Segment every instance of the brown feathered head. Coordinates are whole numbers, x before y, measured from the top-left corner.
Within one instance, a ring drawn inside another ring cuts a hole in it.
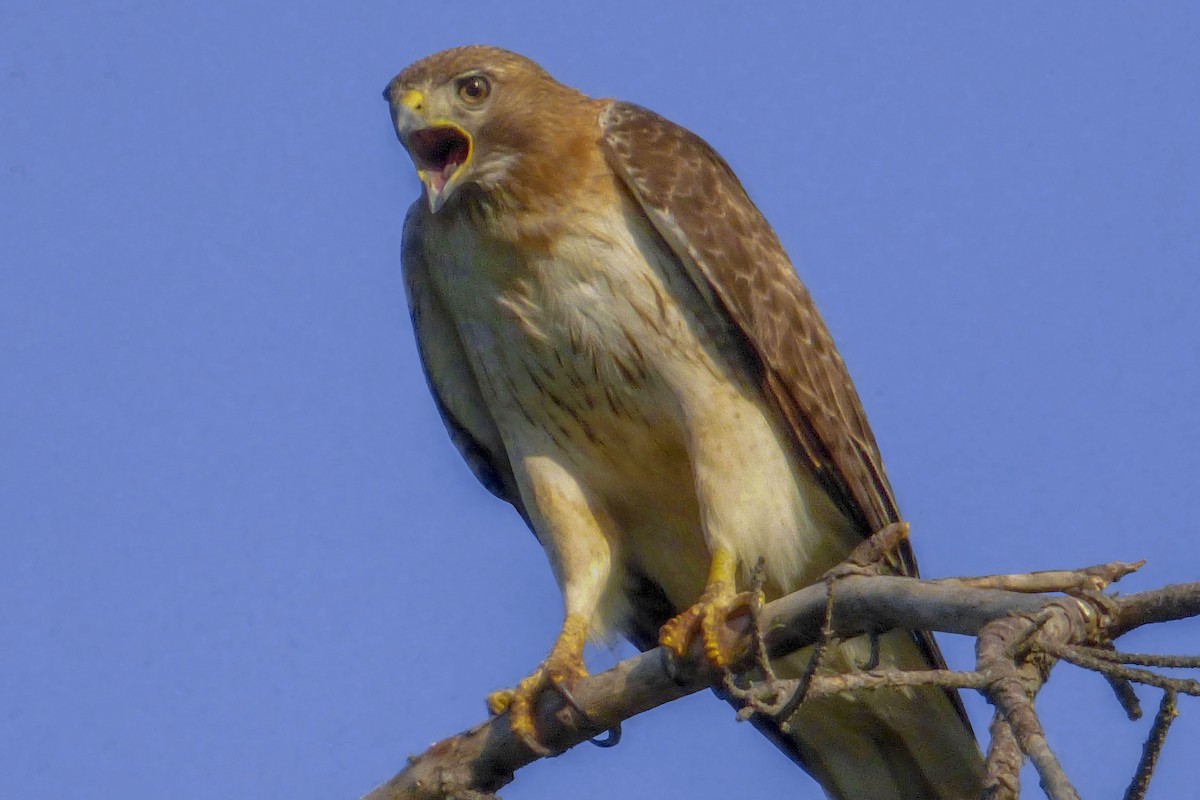
[[[410,154],[423,185],[430,210],[437,213],[464,184],[473,184],[488,192],[504,185],[515,173],[544,173],[564,145],[556,119],[591,102],[586,96],[557,82],[532,60],[500,48],[474,45],[442,51],[415,62],[397,75],[384,90],[398,138]]]

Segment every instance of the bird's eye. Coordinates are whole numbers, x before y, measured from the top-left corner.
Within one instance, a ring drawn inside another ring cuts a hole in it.
[[[457,84],[458,95],[464,101],[470,104],[478,104],[484,101],[490,95],[491,87],[487,78],[481,75],[472,75],[459,80]]]

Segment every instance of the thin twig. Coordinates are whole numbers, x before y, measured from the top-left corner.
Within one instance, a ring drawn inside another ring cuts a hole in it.
[[[876,670],[811,676],[803,699],[811,700],[847,692],[903,687],[924,686],[937,686],[950,689],[984,690],[991,680],[983,673],[933,669],[929,670],[904,670],[885,668]],[[745,693],[754,696],[747,701],[754,703],[758,712],[781,718],[785,710],[795,713],[790,707],[790,701],[794,699],[801,687],[802,679],[780,679],[771,687],[755,688]],[[773,707],[768,697],[778,697],[781,689],[788,699],[789,705]],[[749,713],[741,714],[739,718],[747,718]]]
[[[1159,655],[1151,654],[1130,653],[1115,651],[1110,648],[1104,648],[1076,645],[1072,648],[1081,654],[1116,663],[1149,667],[1191,669],[1200,669],[1200,656]]]
[[[1165,691],[1149,735],[1143,746],[1143,752],[1136,772],[1124,796],[1124,800],[1144,800],[1170,725],[1178,714],[1175,691]]]
[[[816,584],[774,601],[763,608],[761,630],[771,658],[781,657],[825,638],[838,639],[891,628],[946,631],[979,637],[980,652],[999,659],[1007,645],[1028,631],[1028,619],[1011,621],[1012,614],[1036,614],[1051,604],[1063,605],[1063,599],[987,589],[970,589],[897,576],[851,577],[838,579],[836,597],[831,600],[827,585]],[[584,731],[553,692],[539,699],[535,709],[539,739],[559,751],[565,750],[636,714],[712,685],[719,677],[699,668],[683,679],[664,668],[664,650],[656,649],[623,661],[605,673],[584,678],[570,688],[592,725]],[[474,791],[485,797],[512,779],[513,772],[538,758],[511,733],[507,716],[499,716],[442,741],[410,760],[408,768],[368,795],[369,800],[440,800]],[[1075,641],[1098,642],[1112,639],[1137,627],[1200,615],[1200,582],[1114,598],[1118,613],[1100,615],[1098,623],[1079,619],[1067,608],[1068,636],[1053,621],[1034,643]],[[1019,703],[1001,696],[998,706],[1019,731],[1014,740],[1028,750],[1036,747],[1013,707],[1023,704],[1035,723],[1037,716],[1027,697]],[[1013,691],[1024,694],[1024,678],[1011,657],[995,676],[1010,678]],[[730,622],[730,637],[747,636],[750,622],[741,616]],[[1017,626],[1010,637],[997,639],[995,625],[1004,622]],[[1132,669],[1094,658],[1107,671]],[[753,653],[755,643],[743,640],[746,653]],[[990,665],[980,661],[979,670],[984,673]],[[999,693],[987,691],[994,703]],[[1048,771],[1040,765],[1044,783]]]
[[[1169,585],[1152,591],[1120,598],[1120,612],[1112,622],[1107,633],[1108,639],[1113,640],[1136,628],[1141,626],[1200,616],[1200,584],[1194,583]]]
[[[836,674],[826,674],[815,676],[809,686],[808,697],[815,698],[849,691],[912,686],[938,686],[953,689],[965,689],[980,690],[988,685],[989,677],[976,671],[877,669],[873,670]]]
[[[932,583],[970,588],[996,589],[1024,593],[1064,592],[1071,590],[1100,590],[1141,568],[1145,564],[1145,560],[1131,563],[1114,561],[1077,570],[1056,570],[1017,574],[1005,574],[976,577],[958,577],[938,579]]]
[[[752,573],[749,591],[753,597],[752,611],[749,615],[750,625],[749,637],[752,646],[751,667],[737,672],[728,667],[722,670],[721,681],[728,698],[732,698],[744,704],[737,712],[736,717],[739,722],[747,720],[758,714],[772,716],[788,690],[785,686],[790,682],[778,680],[771,664],[762,624],[763,595],[762,590],[765,583],[765,559],[760,557]],[[739,685],[739,681],[746,683],[745,687]]]
[[[1128,679],[1108,674],[1103,675],[1112,689],[1116,698],[1130,721],[1140,720],[1143,714],[1139,699],[1132,684]]]
[[[1125,679],[1136,683],[1140,683],[1193,696],[1200,696],[1200,681],[1163,676],[1149,671],[1097,658],[1089,654],[1080,653],[1076,647],[1057,645],[1046,641],[1037,645],[1051,655],[1080,667]]]
[[[824,661],[828,647],[834,637],[833,620],[835,578],[827,577],[825,581],[826,595],[825,612],[819,638],[814,645],[805,669],[789,699],[784,703],[776,715],[780,722],[780,727],[785,733],[791,731],[793,718],[808,695],[808,691],[814,676]]]

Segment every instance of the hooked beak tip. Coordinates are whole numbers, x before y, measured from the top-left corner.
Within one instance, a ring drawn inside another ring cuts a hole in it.
[[[425,189],[426,197],[429,209],[432,214],[436,214],[443,207],[446,196],[443,190],[435,188],[427,181],[422,179]]]

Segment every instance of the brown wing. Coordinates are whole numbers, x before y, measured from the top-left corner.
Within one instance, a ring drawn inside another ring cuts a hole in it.
[[[798,447],[829,496],[867,536],[900,519],[894,495],[885,474],[879,450],[845,366],[824,323],[769,224],[755,206],[728,165],[704,140],[661,116],[633,104],[614,102],[601,114],[601,126],[608,159],[698,286],[710,289],[721,309],[744,334],[748,348],[760,360],[768,393],[790,425]],[[905,541],[893,566],[900,574],[918,576],[910,545]],[[933,666],[945,666],[940,652],[929,633],[919,632],[916,638]],[[965,722],[967,718],[956,693],[950,694]]]
[[[601,121],[612,167],[624,178],[654,224],[700,286],[708,285],[763,364],[768,390],[789,422],[811,469],[840,508],[868,535],[900,519],[876,443],[849,375],[818,312],[772,230],[723,159],[704,140],[648,110],[630,104],[613,103]]]
[[[476,478],[494,495],[511,503],[528,522],[500,434],[481,394],[453,322],[429,277],[422,245],[419,220],[424,213],[424,204],[420,200],[410,208],[405,221],[402,251],[402,268],[416,342],[424,373],[437,408],[451,439]]]

